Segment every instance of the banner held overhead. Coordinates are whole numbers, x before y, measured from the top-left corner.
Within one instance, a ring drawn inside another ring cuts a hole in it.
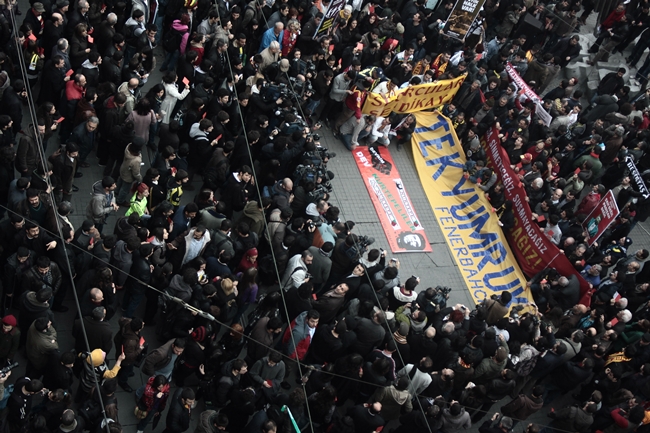
[[[445,24],[443,31],[446,35],[463,41],[473,22],[476,18],[485,1],[486,0],[458,0],[455,5]]]
[[[325,11],[324,16],[314,36],[315,37],[321,36],[329,31],[333,26],[335,22],[336,17],[346,4],[346,0],[333,0],[330,4],[327,10]]]
[[[610,189],[583,222],[582,227],[588,234],[588,245],[592,246],[597,240],[617,218],[619,214],[619,209],[612,190]]]
[[[377,116],[386,117],[392,113],[411,113],[434,108],[449,102],[453,98],[465,79],[466,75],[454,79],[437,81],[430,83],[411,86],[398,90],[393,97],[387,98],[380,94],[376,93],[369,93],[367,97],[362,110],[363,114],[369,114]]]
[[[412,145],[416,168],[428,199],[445,236],[447,243],[473,298],[477,303],[504,290],[511,291],[514,304],[532,304],[532,296],[526,286],[526,280],[499,226],[499,221],[483,191],[463,175],[466,162],[465,154],[450,121],[439,113],[414,113],[418,124],[413,135]]]
[[[431,247],[424,230],[417,216],[387,147],[370,147],[360,146],[354,152],[355,160],[363,178],[393,253],[408,252],[432,252]]]
[[[527,201],[527,194],[521,182],[510,166],[509,158],[505,150],[501,145],[497,130],[493,126],[482,139],[481,143],[486,153],[488,165],[497,175],[504,188],[505,199],[512,201],[515,219],[514,227],[505,232],[506,236],[519,264],[524,272],[531,277],[549,267],[554,268],[563,276],[576,275],[580,283],[582,295],[589,289],[588,284],[563,253],[551,241],[541,230],[536,221],[532,217],[532,213]]]

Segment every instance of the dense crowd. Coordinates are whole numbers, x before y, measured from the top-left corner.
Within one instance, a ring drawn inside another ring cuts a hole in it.
[[[647,154],[650,90],[631,95],[624,68],[605,75],[593,93],[576,77],[549,88],[565,66],[576,60],[582,49],[577,35],[596,6],[600,13],[592,63],[604,61],[615,51],[632,50],[626,60],[634,69],[649,44],[650,8],[646,2],[611,3],[609,11],[591,0],[550,3],[487,0],[461,42],[443,31],[454,1],[352,0],[329,21],[322,22],[332,1],[133,0],[128,2],[44,0],[20,12],[14,0],[0,4],[0,248],[3,314],[0,338],[0,364],[10,366],[19,350],[28,360],[26,375],[15,379],[8,368],[0,372],[0,429],[14,433],[122,432],[119,410],[136,413],[138,433],[165,418],[165,433],[188,432],[191,418],[198,418],[197,433],[272,433],[298,430],[339,433],[411,432],[458,433],[478,423],[480,433],[509,433],[521,421],[523,432],[643,432],[650,423],[650,307],[648,250],[633,248],[630,229],[650,216],[650,195],[643,183],[650,165]],[[400,273],[400,262],[353,231],[355,222],[342,220],[339,209],[328,202],[333,173],[326,166],[335,155],[320,145],[317,130],[326,125],[347,148],[408,144],[415,127],[414,116],[394,113],[385,118],[361,113],[368,91],[391,98],[400,88],[467,75],[454,100],[438,109],[450,118],[467,156],[466,177],[484,191],[505,230],[514,226],[513,206],[488,164],[479,138],[494,127],[527,194],[528,204],[541,230],[571,262],[576,272],[568,276],[548,267],[526,283],[536,304],[524,312],[506,291],[475,306],[451,305],[448,287],[422,287],[420,278]],[[589,247],[583,220],[610,189],[622,213],[596,243]],[[103,167],[103,178],[94,180],[83,224],[73,227],[71,201],[85,196],[74,183],[92,163]],[[60,347],[53,312],[67,312],[64,301],[78,296],[80,308],[73,325],[74,348]],[[543,100],[539,107],[508,79],[508,63]],[[525,422],[564,394],[574,403],[548,410],[545,424]],[[118,408],[117,387],[134,395],[135,405]],[[137,369],[149,380],[135,391],[128,382]],[[650,70],[650,55],[635,76],[644,87]],[[155,327],[157,341],[146,341],[141,335],[146,326]],[[640,172],[640,183],[625,163],[630,157]],[[200,177],[203,184],[191,201],[186,197]],[[581,294],[578,272],[592,289]],[[161,83],[149,82],[157,67],[163,74]],[[32,121],[22,117],[26,104]]]

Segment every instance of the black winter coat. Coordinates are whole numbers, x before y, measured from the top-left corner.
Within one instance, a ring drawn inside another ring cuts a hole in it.
[[[185,408],[181,400],[181,394],[184,388],[178,388],[174,394],[173,398],[171,400],[170,407],[166,419],[166,431],[173,433],[178,433],[185,432],[190,427],[191,409]]]

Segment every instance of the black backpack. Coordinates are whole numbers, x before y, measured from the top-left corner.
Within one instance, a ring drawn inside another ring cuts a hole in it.
[[[169,29],[163,38],[163,47],[165,51],[174,53],[173,52],[179,49],[182,40],[183,34],[173,29]]]

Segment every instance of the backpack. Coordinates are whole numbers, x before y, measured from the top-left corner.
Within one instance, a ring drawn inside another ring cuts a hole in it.
[[[171,29],[164,35],[162,44],[165,51],[174,53],[173,52],[179,49],[182,40],[183,34],[176,30]]]
[[[537,354],[539,355],[534,356],[522,361],[521,360],[514,366],[514,370],[519,376],[524,377],[529,375],[532,371],[537,363],[538,360],[542,353]]]
[[[188,109],[185,107],[181,107],[176,113],[173,118],[172,120],[174,120],[178,121],[180,127],[183,127],[184,121],[184,117]]]

